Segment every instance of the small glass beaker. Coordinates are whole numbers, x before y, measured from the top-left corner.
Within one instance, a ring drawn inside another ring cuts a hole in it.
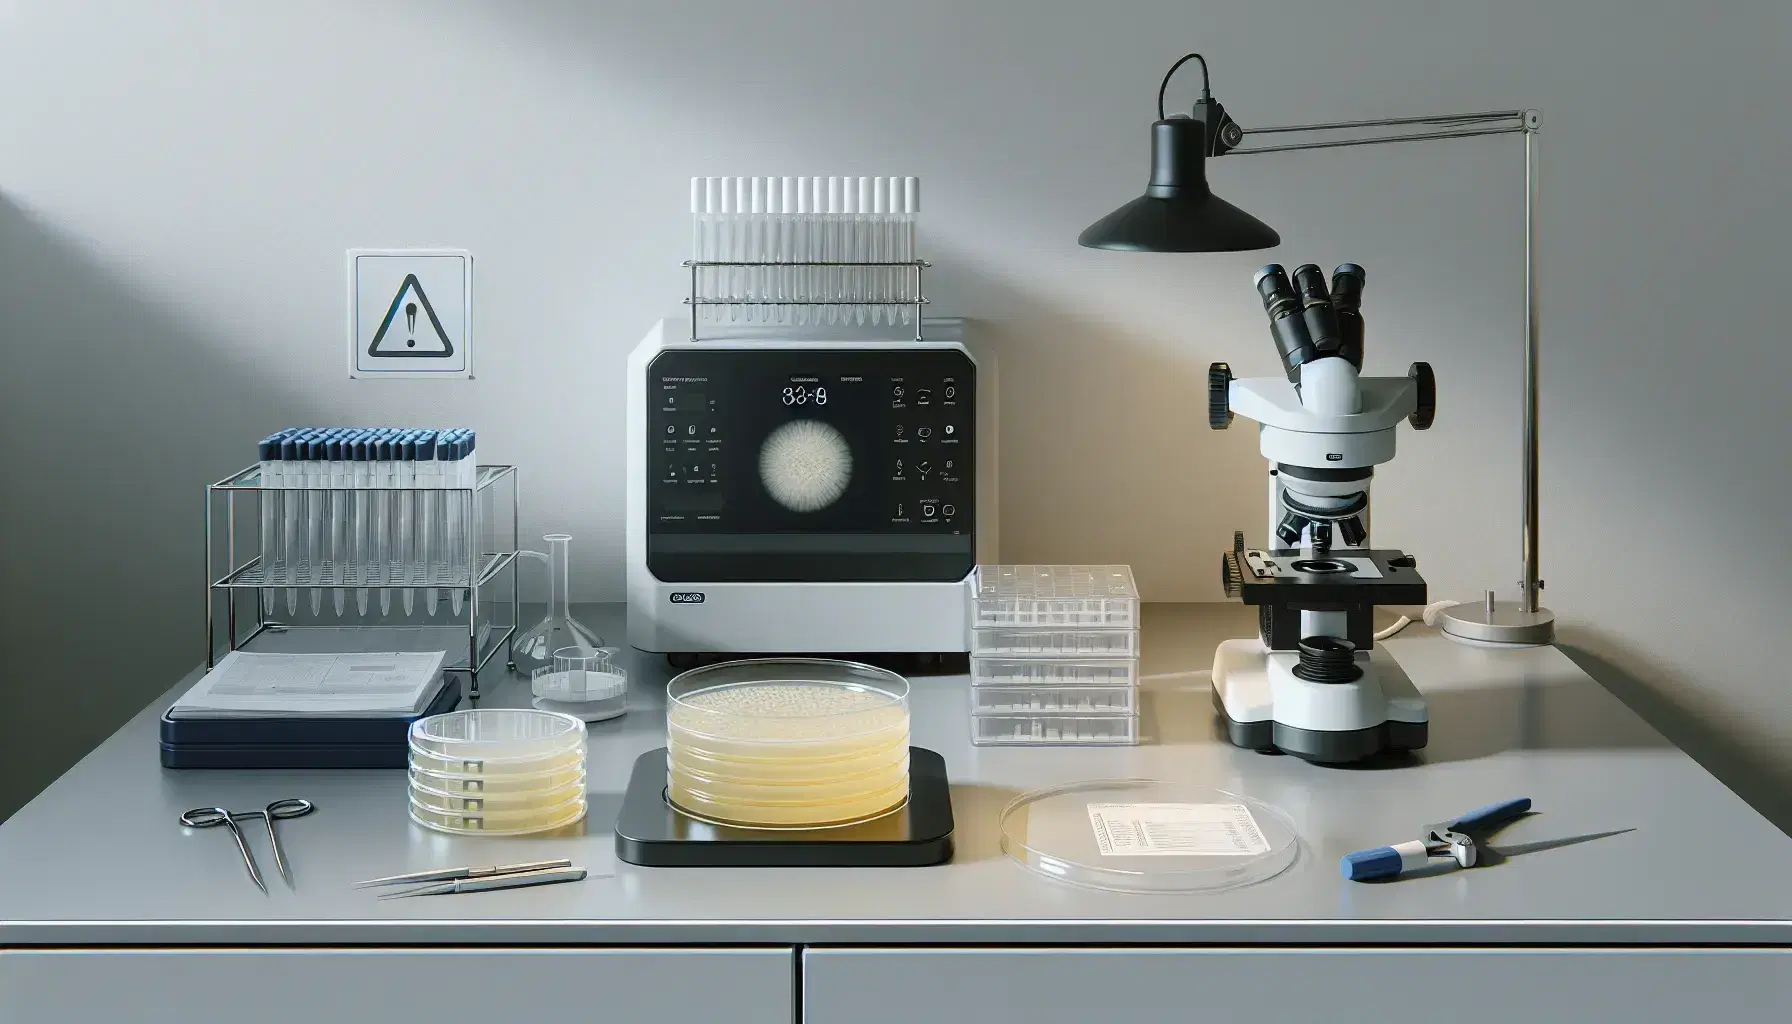
[[[616,717],[626,712],[627,671],[612,662],[617,649],[583,646],[560,648],[553,653],[551,665],[532,672],[531,686],[536,709],[560,712],[590,722]]]

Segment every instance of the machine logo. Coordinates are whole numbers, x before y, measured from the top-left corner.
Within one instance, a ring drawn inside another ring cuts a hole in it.
[[[700,604],[705,602],[705,594],[701,592],[671,592],[669,601],[674,604]]]
[[[1327,461],[1332,462],[1341,462],[1344,457],[1342,453],[1328,453],[1326,456]]]

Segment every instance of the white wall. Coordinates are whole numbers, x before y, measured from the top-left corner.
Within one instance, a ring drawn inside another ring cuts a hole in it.
[[[485,456],[522,465],[527,532],[573,532],[581,597],[620,597],[623,356],[655,317],[677,309],[688,236],[686,181],[691,174],[889,173],[922,175],[935,310],[984,320],[1003,358],[1003,553],[1011,560],[1132,562],[1151,600],[1216,600],[1215,555],[1236,528],[1262,528],[1262,466],[1248,428],[1215,435],[1204,427],[1204,368],[1221,357],[1242,374],[1272,373],[1276,363],[1248,276],[1267,260],[1367,266],[1370,369],[1391,374],[1429,358],[1440,376],[1440,420],[1378,476],[1377,536],[1415,552],[1439,596],[1515,581],[1521,147],[1515,138],[1226,160],[1210,168],[1216,192],[1278,225],[1286,242],[1276,253],[1151,258],[1077,249],[1078,230],[1141,188],[1157,77],[1186,48],[1209,55],[1219,96],[1245,125],[1524,106],[1544,109],[1545,577],[1575,653],[1754,799],[1792,816],[1792,686],[1771,647],[1792,577],[1777,514],[1787,506],[1788,350],[1778,333],[1788,134],[1780,108],[1792,87],[1787,4],[1774,0],[1698,5],[1273,0],[1228,4],[1184,0],[813,2],[198,3],[0,0],[0,431],[14,470],[0,503],[6,539],[4,694],[41,744],[0,746],[0,777],[28,780],[0,802],[2,814],[199,658],[199,507],[202,483],[250,460],[253,439],[294,422],[474,424]],[[471,382],[348,382],[343,371],[343,250],[376,245],[452,245],[474,250],[479,379]],[[121,432],[147,462],[112,477],[68,468],[117,456]]]

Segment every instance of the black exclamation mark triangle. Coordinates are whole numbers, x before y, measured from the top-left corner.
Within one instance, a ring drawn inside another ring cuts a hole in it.
[[[455,351],[416,275],[407,273],[366,352],[371,357],[408,357],[441,358],[451,357]],[[429,324],[441,346],[418,349],[415,337],[407,337],[403,346],[381,350],[381,343],[386,339],[393,322],[401,308],[405,308],[408,333],[414,334],[416,307],[420,304]],[[407,304],[405,300],[407,293],[415,295],[415,302]]]

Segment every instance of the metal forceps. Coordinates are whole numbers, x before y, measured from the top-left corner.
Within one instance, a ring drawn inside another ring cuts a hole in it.
[[[279,844],[275,820],[306,816],[315,810],[315,805],[307,799],[289,798],[275,801],[260,810],[233,812],[221,807],[205,807],[190,809],[179,816],[180,825],[192,828],[209,828],[222,826],[228,828],[241,853],[249,875],[265,895],[268,890],[244,837],[236,822],[238,818],[260,817],[264,820],[278,869],[290,888],[294,886],[291,873]]]

